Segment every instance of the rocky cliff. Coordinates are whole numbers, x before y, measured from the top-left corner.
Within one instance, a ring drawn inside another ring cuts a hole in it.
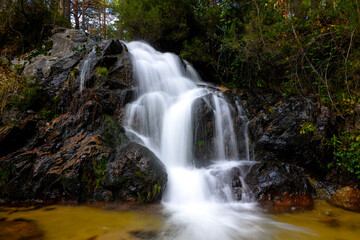
[[[5,109],[2,120],[4,125],[0,129],[0,189],[0,198],[6,201],[39,199],[46,200],[59,200],[64,199],[109,201],[113,200],[147,202],[158,202],[166,186],[167,176],[164,166],[158,158],[146,148],[130,141],[125,134],[121,123],[123,108],[133,97],[133,91],[136,87],[132,77],[132,67],[126,46],[117,39],[107,41],[80,31],[60,28],[54,29],[54,33],[47,43],[51,45],[49,51],[26,60],[23,74],[28,81],[38,83],[50,102],[51,107],[56,114],[54,119],[46,121],[33,109],[20,110],[12,106]],[[81,83],[84,87],[80,92]]]
[[[38,84],[47,101],[39,103],[51,109],[54,115],[49,119],[40,114],[36,102],[25,109],[10,105],[4,110],[0,132],[0,198],[4,201],[40,199],[45,200],[76,200],[158,202],[166,188],[167,176],[165,168],[159,159],[147,148],[129,140],[122,126],[122,120],[125,106],[135,98],[137,85],[133,78],[131,60],[125,45],[117,39],[106,40],[75,30],[58,28],[53,30],[53,36],[45,43],[46,47],[42,54],[35,51],[16,63],[24,65],[23,74],[28,82]],[[313,196],[318,197],[329,198],[336,188],[313,179],[324,180],[326,176],[326,161],[329,151],[322,140],[329,133],[330,113],[324,106],[314,105],[311,97],[283,99],[270,94],[252,94],[226,91],[218,96],[229,99],[234,108],[243,106],[244,117],[234,116],[235,131],[248,130],[250,141],[250,157],[258,161],[249,170],[245,179],[257,199],[270,203],[287,202],[289,206],[311,206]],[[192,108],[199,113],[194,126],[194,166],[205,167],[209,165],[214,137],[214,119],[212,101],[203,96]],[[234,196],[238,194],[240,188],[246,188],[239,180],[239,168],[232,171]],[[238,144],[238,148],[244,148],[244,144]],[[244,142],[245,138],[237,141]]]

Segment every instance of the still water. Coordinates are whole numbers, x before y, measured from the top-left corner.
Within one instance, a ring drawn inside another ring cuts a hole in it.
[[[95,203],[78,205],[68,203],[57,205],[37,207],[33,206],[27,207],[14,207],[0,206],[0,240],[27,239],[61,240],[70,239],[74,240],[137,239],[172,239],[171,231],[181,231],[186,229],[168,227],[171,215],[165,214],[163,205],[150,205],[142,206],[117,203]],[[256,240],[260,235],[262,239],[313,239],[342,240],[358,240],[360,235],[360,214],[334,207],[323,201],[317,200],[313,210],[285,213],[270,213],[258,208],[257,213],[252,212],[251,216],[267,219],[267,221],[251,222],[259,226],[249,226],[249,228],[258,229],[259,233],[253,232]],[[240,234],[238,239],[255,239],[250,236],[243,238]],[[250,206],[249,211],[253,211],[254,206]],[[245,214],[246,209],[238,209]],[[36,230],[39,234],[31,234]],[[207,221],[205,214],[204,217],[203,221]],[[19,223],[32,223],[23,225]],[[240,228],[243,223],[239,222]]]

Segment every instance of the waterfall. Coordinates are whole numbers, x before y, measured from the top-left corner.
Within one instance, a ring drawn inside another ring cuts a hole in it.
[[[85,81],[89,76],[91,68],[90,59],[94,58],[95,54],[95,48],[93,48],[91,52],[89,54],[84,61],[81,69],[80,78],[79,90],[80,90],[81,92],[85,85]]]
[[[138,87],[135,101],[127,105],[124,123],[128,136],[133,140],[144,145],[154,152],[167,168],[168,176],[167,189],[163,198],[164,214],[169,218],[160,239],[208,240],[229,239],[266,239],[267,233],[262,229],[270,222],[260,214],[251,198],[251,193],[243,180],[243,170],[251,165],[247,132],[247,118],[238,102],[230,104],[223,93],[218,89],[201,81],[200,77],[190,65],[173,54],[169,53],[160,53],[144,42],[131,42],[126,45],[131,53],[134,72],[134,76],[138,82]],[[206,106],[210,126],[204,133],[212,132],[210,139],[195,139],[195,120],[200,118],[200,109],[193,108],[197,104]],[[200,147],[205,144],[212,152],[208,154],[204,167],[197,168],[193,162],[197,161],[193,150],[197,143]],[[236,117],[242,125],[241,129],[234,125]],[[234,171],[240,172],[237,176]]]

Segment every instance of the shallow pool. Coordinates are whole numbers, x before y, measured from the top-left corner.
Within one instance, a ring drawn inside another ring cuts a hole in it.
[[[4,240],[23,239],[40,239],[63,240],[67,239],[80,240],[125,239],[172,239],[171,231],[182,231],[181,227],[169,227],[169,214],[164,213],[163,205],[147,205],[143,206],[114,203],[87,203],[79,205],[72,203],[61,203],[56,205],[46,206],[38,206],[16,207],[0,206],[0,239]],[[334,207],[323,201],[317,200],[313,210],[276,213],[270,213],[260,208],[254,212],[254,208],[247,214],[261,220],[245,226],[259,231],[249,236],[233,235],[234,239],[309,239],[358,240],[360,236],[360,214]],[[239,222],[239,227],[244,226],[244,223]],[[247,217],[243,221],[250,221]]]

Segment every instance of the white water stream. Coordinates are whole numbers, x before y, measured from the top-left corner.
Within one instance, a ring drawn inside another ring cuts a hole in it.
[[[231,173],[235,167],[241,172],[253,163],[250,161],[247,132],[247,119],[238,103],[232,105],[228,103],[222,92],[203,83],[194,69],[175,55],[168,53],[160,53],[145,43],[139,42],[130,42],[127,46],[131,54],[135,77],[138,82],[139,87],[136,100],[127,106],[127,111],[124,123],[128,135],[131,139],[144,145],[154,152],[166,167],[168,175],[168,182],[166,191],[162,201],[167,224],[159,238],[164,239],[197,240],[260,239],[274,239],[269,229],[274,229],[274,225],[283,227],[267,218],[257,208],[255,202],[251,201],[251,193],[240,175],[241,187],[240,191],[241,201],[237,201],[233,193]],[[194,139],[194,120],[198,113],[193,104],[203,99],[210,107],[214,121],[211,165],[205,168],[195,168],[194,163],[194,146],[198,144],[202,145],[207,139],[202,140]],[[234,118],[242,119],[243,124],[242,130],[236,131],[233,121]],[[244,140],[237,143],[239,138]]]

